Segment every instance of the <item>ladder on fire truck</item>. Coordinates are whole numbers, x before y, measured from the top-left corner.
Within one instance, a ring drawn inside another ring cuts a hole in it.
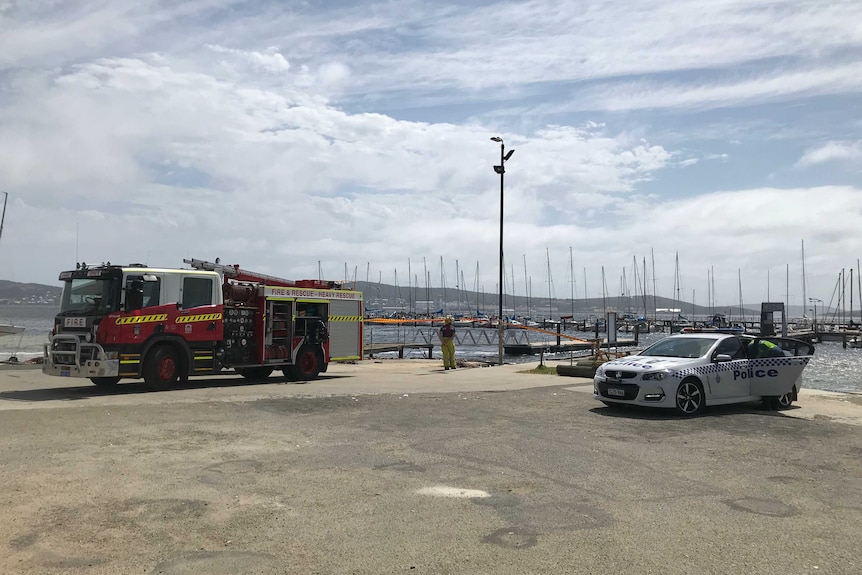
[[[240,269],[239,264],[225,265],[220,263],[218,258],[213,262],[193,258],[182,260],[194,269],[219,272],[226,280],[230,279],[239,282],[252,282],[271,286],[286,287],[299,287],[323,289],[330,289],[337,286],[334,282],[330,282],[318,280],[289,280],[256,272]]]

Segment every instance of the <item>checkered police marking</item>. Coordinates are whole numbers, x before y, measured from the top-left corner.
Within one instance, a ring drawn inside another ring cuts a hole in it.
[[[780,372],[777,368],[797,365],[806,366],[811,357],[785,357],[783,358],[765,358],[753,359],[743,364],[739,362],[717,363],[677,370],[673,372],[672,376],[681,379],[690,375],[704,376],[703,375],[732,372],[734,379],[744,379],[770,377],[778,377]]]

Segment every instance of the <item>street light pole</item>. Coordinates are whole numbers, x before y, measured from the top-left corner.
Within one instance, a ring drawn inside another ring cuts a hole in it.
[[[499,253],[498,314],[498,344],[499,364],[503,366],[503,358],[504,354],[503,345],[504,334],[503,315],[503,271],[504,261],[503,242],[504,238],[503,234],[504,216],[504,185],[505,163],[515,151],[513,149],[506,153],[503,138],[495,136],[490,138],[491,141],[498,142],[500,146],[501,160],[499,165],[494,165],[494,171],[500,175],[500,230]]]

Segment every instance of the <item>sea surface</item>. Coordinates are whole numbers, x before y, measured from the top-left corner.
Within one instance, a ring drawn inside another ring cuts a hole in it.
[[[829,391],[862,393],[862,349],[844,348],[840,342],[826,342],[816,345],[815,356],[803,372],[802,387]],[[20,363],[42,355],[43,348],[52,327],[57,308],[49,305],[9,305],[0,305],[0,323],[21,326],[26,329],[23,333],[0,337],[0,361],[6,361],[14,356]],[[365,329],[365,342],[388,343],[416,342],[414,328],[391,326],[367,325]],[[497,344],[491,345],[456,345],[456,357],[469,360],[497,362]],[[537,361],[538,356],[505,356],[506,363]],[[642,344],[646,345],[668,335],[661,333],[652,333],[641,337]],[[424,358],[425,350],[409,350],[404,352],[406,358]],[[548,356],[550,365],[569,356],[565,353]],[[591,333],[566,332],[570,335],[590,339],[595,335]],[[397,357],[396,352],[375,355],[382,358]],[[441,358],[439,346],[435,340],[434,357]],[[628,338],[627,333],[620,338]]]

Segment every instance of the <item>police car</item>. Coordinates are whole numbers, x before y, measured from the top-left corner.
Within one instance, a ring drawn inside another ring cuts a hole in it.
[[[706,406],[755,401],[762,401],[768,408],[785,409],[797,398],[802,371],[813,355],[814,346],[801,340],[776,337],[761,338],[721,332],[703,332],[673,335],[659,341],[634,355],[624,357],[605,363],[597,369],[594,380],[594,398],[609,406],[636,405],[675,409],[678,413],[689,416],[699,414]]]

